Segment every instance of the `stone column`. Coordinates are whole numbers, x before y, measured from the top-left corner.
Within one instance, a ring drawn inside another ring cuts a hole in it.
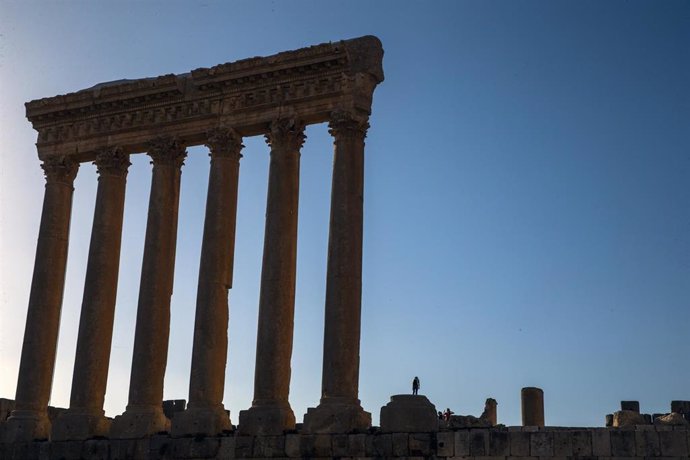
[[[544,418],[544,407],[543,390],[535,387],[526,387],[521,390],[522,426],[534,426],[543,427],[545,423]]]
[[[365,430],[371,425],[371,415],[363,410],[358,399],[362,258],[364,140],[368,126],[366,118],[339,111],[332,114],[329,131],[334,137],[335,148],[332,184],[326,295],[322,390],[321,402],[316,409],[310,409],[305,416],[304,425],[306,431],[320,433],[344,433]]]
[[[296,267],[300,148],[305,140],[303,124],[290,119],[281,119],[273,123],[266,137],[271,149],[263,263],[261,282],[253,407],[240,413],[239,428],[241,433],[257,435],[276,435],[295,427],[295,418],[288,401],[291,367],[291,357],[293,340],[294,307]]]
[[[173,284],[179,193],[181,170],[186,154],[185,148],[172,138],[162,137],[150,143],[148,153],[153,160],[153,172],[140,286],[128,404],[125,412],[114,420],[111,429],[111,438],[141,438],[155,433],[170,431],[170,422],[162,411],[163,385],[167,359],[170,318],[170,306]]]
[[[74,180],[80,164],[66,157],[52,157],[45,160],[42,166],[46,179],[45,192],[24,336],[14,409],[6,424],[3,438],[6,442],[25,441],[48,438],[51,428],[46,409],[50,398],[55,361],[65,277]]]
[[[211,162],[199,275],[188,409],[174,417],[172,425],[172,435],[177,436],[202,434],[212,436],[231,430],[231,422],[222,404],[224,388],[228,340],[228,292],[232,283],[237,202],[240,152],[242,148],[241,137],[234,130],[221,128],[210,133],[207,144],[211,152]]]
[[[95,162],[99,175],[96,201],[87,268],[76,353],[69,410],[60,415],[54,424],[51,440],[83,440],[98,436],[108,436],[111,421],[105,417],[103,408],[108,372],[117,288],[127,169],[130,165],[129,156],[115,147],[99,153]]]

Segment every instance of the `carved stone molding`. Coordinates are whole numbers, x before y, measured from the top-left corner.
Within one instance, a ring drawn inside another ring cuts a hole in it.
[[[205,145],[209,148],[211,158],[235,158],[240,159],[242,156],[240,152],[244,146],[242,143],[242,136],[237,133],[234,129],[226,127],[218,127],[207,132],[207,140]]]
[[[114,148],[104,149],[98,153],[94,162],[97,168],[99,176],[108,175],[122,177],[126,177],[128,169],[131,164],[129,160],[129,155],[123,152],[123,150],[118,147],[112,147]]]
[[[161,165],[170,165],[180,169],[184,163],[187,153],[185,148],[176,137],[162,136],[151,140],[147,144],[147,153],[152,159],[152,163],[154,166]]]
[[[273,148],[277,146],[288,148],[292,150],[300,150],[306,138],[304,131],[306,127],[304,123],[294,118],[280,118],[274,120],[270,126],[269,132],[265,135],[267,144]]]
[[[342,110],[336,110],[331,113],[331,118],[329,122],[329,132],[334,138],[338,139],[350,137],[358,138],[363,140],[366,136],[368,128],[369,128],[368,117],[360,115],[356,115],[348,111]]]
[[[58,157],[51,157],[44,160],[41,166],[48,183],[52,183],[57,182],[72,185],[78,171],[79,166],[78,162],[63,156]]]

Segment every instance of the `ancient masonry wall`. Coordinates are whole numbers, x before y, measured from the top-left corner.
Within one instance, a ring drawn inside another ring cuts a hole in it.
[[[51,442],[32,442],[0,444],[0,458],[11,460],[35,459],[40,460],[80,459],[91,460],[149,459],[154,460],[190,459],[349,458],[369,459],[378,458],[431,458],[535,460],[574,458],[612,460],[657,458],[670,460],[690,458],[690,430],[685,426],[659,426],[648,425],[626,428],[503,427],[446,431],[435,433],[384,433],[329,435],[288,434],[279,436],[242,436],[233,433],[227,436],[171,438],[161,435],[139,440],[99,440]]]

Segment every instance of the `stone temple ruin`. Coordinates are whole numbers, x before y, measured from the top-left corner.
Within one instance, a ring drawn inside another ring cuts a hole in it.
[[[523,389],[523,427],[497,426],[496,402],[489,398],[483,415],[439,422],[435,407],[423,396],[397,395],[381,411],[381,427],[371,427],[371,415],[362,408],[358,397],[362,253],[364,143],[374,90],[383,80],[383,49],[377,37],[369,36],[194,70],[187,74],[105,83],[75,93],[27,102],[27,116],[38,133],[37,150],[47,180],[15,400],[8,419],[0,422],[0,459],[73,459],[296,458],[471,457],[512,458],[617,457],[689,457],[690,435],[686,425],[632,425],[633,429],[612,428],[545,428],[542,391],[534,388]],[[300,150],[306,125],[327,122],[335,142],[328,253],[321,404],[308,411],[299,427],[288,400],[293,332]],[[253,402],[249,409],[240,412],[236,430],[222,404],[227,353],[228,291],[232,285],[238,179],[243,137],[263,135],[271,148]],[[198,287],[188,406],[173,417],[163,407],[163,381],[167,358],[181,172],[188,146],[207,145],[211,158]],[[125,412],[111,420],[103,412],[115,309],[126,179],[131,154],[148,153],[153,165],[128,403]],[[49,407],[65,275],[74,178],[81,162],[94,162],[98,172],[98,185],[69,407],[60,413]]]

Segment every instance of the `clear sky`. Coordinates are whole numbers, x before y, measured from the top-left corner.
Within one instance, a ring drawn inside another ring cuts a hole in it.
[[[289,1],[42,2],[0,0],[0,397],[14,397],[41,207],[44,181],[35,150],[36,133],[24,117],[24,101],[75,91],[104,81],[155,76],[367,34],[377,35],[383,43],[386,80],[376,89],[366,151],[365,212],[360,398],[377,423],[380,408],[394,394],[408,392],[414,374],[420,377],[423,391],[438,408],[478,416],[487,397],[498,399],[499,423],[520,424],[520,387],[537,386],[544,388],[547,425],[600,426],[622,399],[638,399],[644,412],[668,412],[671,399],[690,399],[690,137],[690,3],[678,1],[521,1],[373,2]],[[320,397],[323,322],[332,147],[325,125],[309,126],[302,155],[295,337],[290,400],[298,420]],[[225,402],[236,424],[239,411],[251,405],[269,151],[261,137],[248,138],[241,165],[234,287],[230,294],[230,340]],[[192,147],[183,170],[175,280],[165,398],[187,398],[199,256],[209,162],[205,147]],[[147,156],[135,155],[128,178],[119,289],[106,406],[108,416],[121,413],[126,405],[151,171]],[[94,166],[84,164],[76,181],[66,287],[51,404],[68,406],[97,178]]]

